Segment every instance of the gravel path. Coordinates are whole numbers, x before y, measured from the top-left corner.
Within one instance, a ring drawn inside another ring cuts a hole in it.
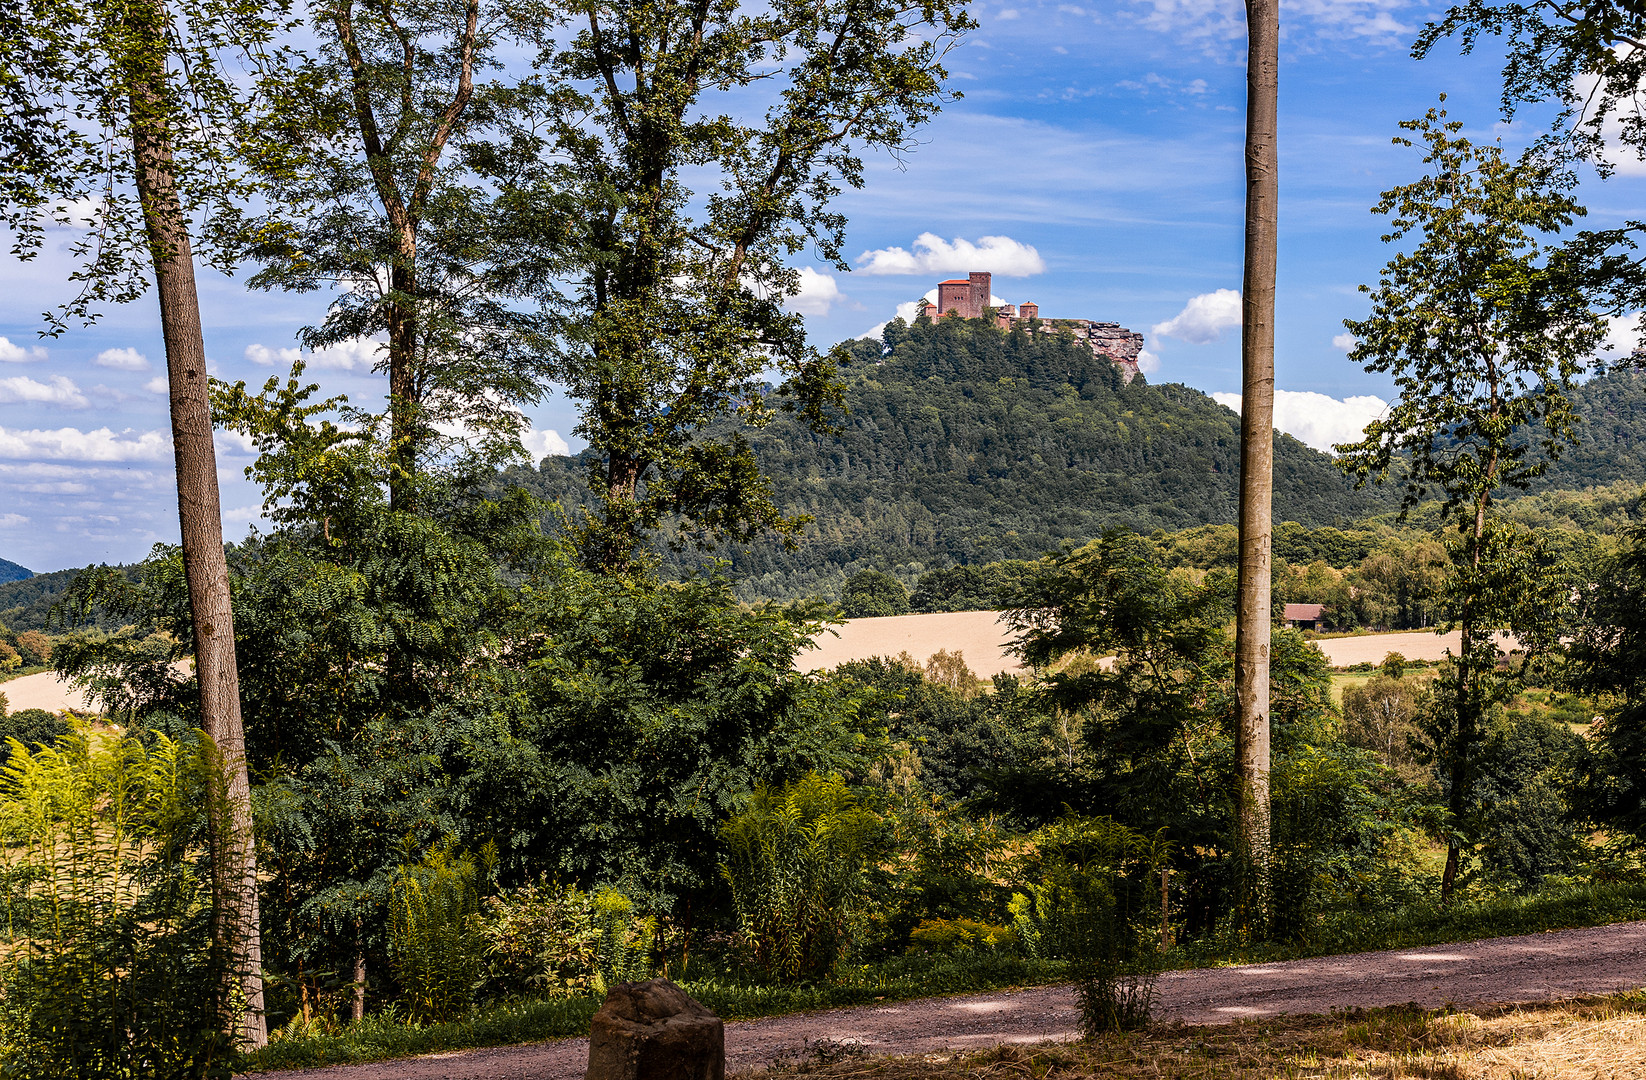
[[[1281,963],[1166,973],[1157,986],[1156,1015],[1160,1020],[1198,1024],[1414,1002],[1426,1006],[1542,1001],[1589,994],[1603,994],[1646,986],[1646,921],[1407,950],[1357,954]],[[726,1024],[728,1066],[745,1070],[799,1056],[820,1043],[856,1043],[879,1053],[918,1053],[1074,1038],[1077,1019],[1071,988],[1064,986],[922,1000]],[[280,1075],[287,1080],[578,1080],[587,1064],[587,1040],[569,1039],[547,1043],[459,1052],[364,1065],[295,1071]]]

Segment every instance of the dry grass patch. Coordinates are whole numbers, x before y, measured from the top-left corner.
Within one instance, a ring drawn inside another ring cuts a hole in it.
[[[1077,1080],[1084,1078],[1154,1078],[1267,1080],[1271,1078],[1429,1078],[1433,1080],[1616,1080],[1646,1077],[1646,992],[1531,1006],[1486,1006],[1469,1011],[1431,1010],[1410,1006],[1199,1027],[1175,1026],[1067,1045],[1007,1046],[977,1053],[875,1058],[847,1045],[822,1044],[811,1047],[805,1059],[771,1069],[737,1074],[744,1077],[805,1076],[830,1080]]]

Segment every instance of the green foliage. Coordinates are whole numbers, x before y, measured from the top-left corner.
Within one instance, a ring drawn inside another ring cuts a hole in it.
[[[1031,834],[1031,851],[1022,870],[1024,890],[1012,896],[1013,931],[1031,956],[1069,959],[1076,980],[1083,1027],[1088,1035],[1137,1027],[1147,1022],[1155,977],[1160,967],[1158,930],[1150,925],[1150,906],[1169,848],[1160,835],[1150,838],[1106,818],[1084,819],[1071,816]]]
[[[927,572],[921,575],[909,601],[911,609],[920,612],[936,612],[994,610],[1014,606],[1015,598],[1023,585],[1037,570],[1037,563],[1016,560],[990,563],[979,566],[962,565]]]
[[[1594,584],[1581,595],[1576,637],[1569,649],[1569,675],[1575,687],[1600,696],[1602,712],[1589,731],[1589,749],[1578,768],[1577,805],[1586,818],[1608,828],[1619,830],[1637,841],[1646,837],[1646,528],[1634,532],[1627,547],[1598,566]]]
[[[949,954],[980,950],[1014,950],[1017,946],[1017,932],[1011,927],[993,925],[966,918],[952,919],[923,919],[910,934],[909,953]]]
[[[746,808],[725,825],[724,836],[726,851],[722,871],[730,886],[743,933],[748,937],[758,964],[771,977],[788,981],[829,975],[850,943],[853,918],[863,898],[863,867],[877,836],[878,820],[860,807],[841,778],[810,773],[779,791],[757,787]]]
[[[905,614],[909,611],[910,597],[908,589],[897,579],[872,568],[865,568],[846,578],[841,595],[841,607],[846,618],[882,617]]]
[[[527,113],[500,141],[499,156],[510,163],[525,150],[542,154],[542,168],[510,179],[527,207],[551,192],[565,198],[564,238],[543,277],[571,284],[555,307],[559,322],[552,375],[581,409],[575,434],[585,439],[589,515],[576,533],[587,564],[612,572],[641,564],[646,534],[671,518],[680,544],[792,534],[801,523],[776,505],[750,433],[765,426],[779,407],[790,410],[794,431],[822,429],[825,409],[840,402],[833,360],[806,347],[802,318],[782,306],[801,281],[788,261],[806,246],[842,269],[845,219],[831,204],[843,186],[862,187],[868,152],[898,153],[949,97],[943,55],[975,23],[961,5],[945,0],[914,6],[854,0],[684,7],[643,0],[622,0],[599,14],[566,16],[546,5],[519,21],[535,33],[537,94],[522,93]],[[767,90],[753,102],[738,91],[758,81]],[[774,392],[763,380],[774,370],[782,381]]]
[[[419,864],[400,868],[389,897],[388,954],[395,970],[403,1003],[413,1021],[440,1023],[465,1014],[473,1004],[481,980],[484,944],[476,924],[479,911],[478,868],[472,859],[454,853],[449,842],[434,847]]]
[[[1375,676],[1362,686],[1345,686],[1342,699],[1342,739],[1349,745],[1372,753],[1383,766],[1409,782],[1418,782],[1430,776],[1430,770],[1418,761],[1419,748],[1415,745],[1420,733],[1416,718],[1426,709],[1426,692],[1419,681],[1398,676],[1392,677],[1385,672]]]
[[[0,781],[0,829],[7,887],[0,1038],[5,1046],[4,1074],[34,1078],[193,1078],[230,1075],[234,1049],[224,1030],[234,1004],[223,999],[232,964],[212,946],[210,872],[201,855],[205,818],[220,785],[209,744],[196,734],[179,743],[158,735],[150,743],[75,726],[53,746],[31,750],[14,741]]]
[[[487,957],[487,988],[495,995],[510,997],[557,997],[603,992],[607,985],[649,977],[656,936],[655,919],[639,917],[629,899],[611,888],[586,893],[571,885],[556,886],[541,881],[485,897],[479,926]]]
[[[11,740],[30,750],[53,747],[72,729],[67,717],[40,709],[28,709],[6,712],[2,694],[0,696],[0,740],[5,740],[5,744],[0,746],[0,766],[9,761],[11,754]]]

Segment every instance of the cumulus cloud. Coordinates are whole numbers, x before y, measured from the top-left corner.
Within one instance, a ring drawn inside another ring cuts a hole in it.
[[[107,427],[86,431],[68,427],[51,430],[25,430],[0,427],[0,457],[33,460],[62,460],[100,462],[165,461],[172,456],[171,440],[161,431],[138,432],[131,429],[116,432]]]
[[[1332,452],[1332,445],[1358,441],[1363,437],[1365,425],[1386,413],[1389,403],[1373,395],[1351,396],[1340,400],[1319,393],[1277,390],[1275,394],[1274,427],[1297,438],[1317,450]],[[1235,411],[1240,412],[1242,398],[1241,394],[1218,392],[1210,396]]]
[[[63,376],[53,376],[45,383],[23,376],[0,379],[0,403],[32,403],[57,405],[72,408],[85,408],[90,402],[73,381]]]
[[[137,372],[148,370],[150,366],[148,359],[132,347],[102,350],[95,358],[93,363],[98,366],[117,370]]]
[[[0,528],[11,528],[20,526],[28,523],[30,519],[23,515],[15,513],[0,514]]]
[[[1607,318],[1608,330],[1597,356],[1602,364],[1615,364],[1629,360],[1636,349],[1641,347],[1643,333],[1646,329],[1640,312]]]
[[[312,367],[350,371],[370,371],[377,362],[383,342],[370,338],[357,338],[305,354],[299,349],[290,347],[270,348],[261,344],[250,344],[245,351],[246,359],[256,364],[266,366],[290,366],[302,358]]]
[[[1160,357],[1146,348],[1141,350],[1137,358],[1138,370],[1145,374],[1150,374],[1159,370],[1160,366]]]
[[[157,376],[144,383],[143,389],[152,394],[161,395],[165,395],[169,393],[169,382],[167,378],[163,376]]]
[[[826,315],[834,303],[842,299],[836,278],[830,275],[819,272],[808,266],[799,271],[799,294],[784,298],[785,307],[805,315]]]
[[[1194,344],[1206,344],[1217,340],[1228,328],[1241,326],[1241,294],[1233,289],[1220,289],[1213,292],[1192,297],[1177,315],[1152,327],[1151,331],[1154,336],[1173,337]]]
[[[1357,341],[1353,335],[1347,332],[1343,332],[1334,336],[1331,341],[1333,347],[1344,352],[1348,352],[1355,348]]]
[[[559,433],[551,428],[541,430],[528,430],[522,434],[521,441],[533,461],[539,461],[545,457],[554,456],[568,456],[570,452],[569,445]]]
[[[949,242],[928,231],[917,236],[910,250],[898,247],[866,251],[858,257],[858,272],[870,275],[957,274],[973,271],[986,271],[1008,277],[1023,277],[1043,273],[1046,269],[1045,261],[1034,247],[1005,236],[984,236],[975,243],[961,238]]]
[[[20,362],[39,361],[47,358],[48,352],[44,347],[36,346],[25,348],[11,342],[8,338],[0,336],[0,362]]]

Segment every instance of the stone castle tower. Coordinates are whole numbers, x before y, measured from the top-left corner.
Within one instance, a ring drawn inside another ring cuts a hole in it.
[[[1144,336],[1114,323],[1082,319],[1042,320],[1038,305],[1030,300],[1018,305],[1000,304],[995,313],[996,325],[1005,330],[1021,329],[1033,333],[1067,333],[1088,345],[1094,354],[1108,359],[1121,369],[1127,383],[1138,374],[1138,360],[1144,344]],[[918,302],[918,314],[927,317],[982,318],[991,298],[992,275],[988,272],[971,272],[966,279],[952,279],[940,282],[937,289],[937,302],[933,304],[923,299]]]

